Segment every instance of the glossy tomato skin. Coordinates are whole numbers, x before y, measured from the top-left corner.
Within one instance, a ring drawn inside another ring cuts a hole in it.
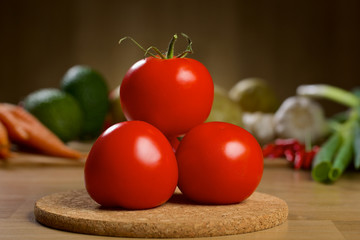
[[[168,138],[168,140],[171,145],[174,152],[176,152],[177,149],[180,143],[180,139],[179,141],[178,137],[170,137],[172,138]]]
[[[237,126],[228,123],[218,122],[210,122],[199,125],[188,132],[181,141],[176,153],[179,171],[179,177],[178,186],[184,195],[195,202],[207,204],[229,204],[241,202],[250,196],[255,190],[260,182],[263,171],[263,158],[261,148],[255,138],[247,131]]]
[[[116,124],[107,129],[95,142],[88,156],[85,166],[85,182],[86,188],[91,198],[101,205],[107,207],[122,207],[128,209],[144,209],[156,207],[166,202],[172,195],[177,185],[178,173],[177,164],[174,153],[171,146],[165,136],[157,129],[148,123],[140,121],[129,121]]]
[[[158,59],[153,57],[148,57],[137,62],[130,68],[123,79],[120,89],[120,97],[121,105],[125,115],[128,120],[140,120],[145,121],[153,125],[162,131],[167,137],[177,136],[185,133],[195,126],[204,122],[207,118],[211,110],[214,94],[214,87],[212,79],[208,71],[203,64],[194,59],[186,58]]]

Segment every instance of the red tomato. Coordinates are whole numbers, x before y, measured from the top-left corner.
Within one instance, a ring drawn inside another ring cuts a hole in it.
[[[176,157],[178,162],[179,176],[178,186],[185,196],[194,201],[207,204],[228,204],[241,202],[247,198],[253,193],[260,182],[263,171],[263,161],[262,150],[255,138],[247,131],[235,125],[221,122],[210,122],[199,125],[188,132],[181,141],[176,153]]]
[[[95,142],[88,156],[85,166],[85,182],[86,188],[91,198],[101,205],[113,207],[121,207],[129,209],[145,209],[158,206],[166,202],[172,195],[177,185],[178,173],[177,164],[173,150],[167,139],[158,129],[147,123],[140,121],[130,121],[116,124],[107,129]]]
[[[128,120],[140,120],[145,121],[153,125],[162,131],[167,137],[177,136],[185,133],[195,126],[204,122],[207,118],[210,112],[212,105],[214,93],[214,87],[212,79],[207,69],[199,62],[193,59],[187,58],[182,58],[160,59],[152,57],[148,57],[135,63],[127,72],[122,82],[120,90],[120,98],[123,111]]]
[[[176,137],[172,137],[168,139],[170,144],[171,144],[172,147],[174,152],[176,152],[177,149],[180,143],[180,140]]]

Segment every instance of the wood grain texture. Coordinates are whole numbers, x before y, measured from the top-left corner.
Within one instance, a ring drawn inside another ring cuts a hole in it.
[[[126,237],[155,238],[170,238],[203,237],[233,235],[257,231],[274,227],[279,225],[286,221],[288,214],[288,208],[286,203],[282,200],[270,195],[256,192],[250,198],[239,204],[223,205],[198,205],[185,199],[180,192],[175,193],[173,197],[166,203],[159,207],[145,210],[132,210],[103,208],[91,199],[85,190],[77,190],[60,193],[57,193],[46,196],[38,200],[35,205],[35,217],[41,223],[47,226],[67,231],[98,235]]]

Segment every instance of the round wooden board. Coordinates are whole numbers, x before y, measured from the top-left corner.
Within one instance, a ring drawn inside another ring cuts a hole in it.
[[[288,214],[288,207],[285,201],[270,195],[256,192],[249,198],[243,202],[238,204],[224,205],[197,205],[185,199],[181,193],[176,192],[168,202],[159,207],[145,210],[135,210],[113,209],[103,208],[91,199],[85,190],[75,190],[67,192],[58,193],[43,197],[36,202],[34,212],[37,221],[47,226],[58,229],[74,232],[98,235],[124,237],[168,238],[201,237],[232,235],[257,231],[274,227],[281,224],[286,221]]]

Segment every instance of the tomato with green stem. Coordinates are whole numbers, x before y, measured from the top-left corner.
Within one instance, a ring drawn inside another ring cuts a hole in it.
[[[214,95],[214,85],[210,73],[203,64],[196,60],[189,58],[185,58],[186,54],[192,52],[191,41],[184,33],[183,36],[187,38],[189,44],[186,50],[177,56],[174,56],[174,45],[177,38],[176,33],[170,43],[167,54],[163,55],[157,48],[151,47],[146,50],[131,38],[130,39],[151,56],[136,62],[127,72],[123,79],[120,89],[120,101],[125,115],[128,120],[141,120],[150,123],[159,129],[168,137],[178,136],[187,132],[192,128],[204,122],[210,113]],[[151,49],[155,51],[157,55],[151,53]]]

